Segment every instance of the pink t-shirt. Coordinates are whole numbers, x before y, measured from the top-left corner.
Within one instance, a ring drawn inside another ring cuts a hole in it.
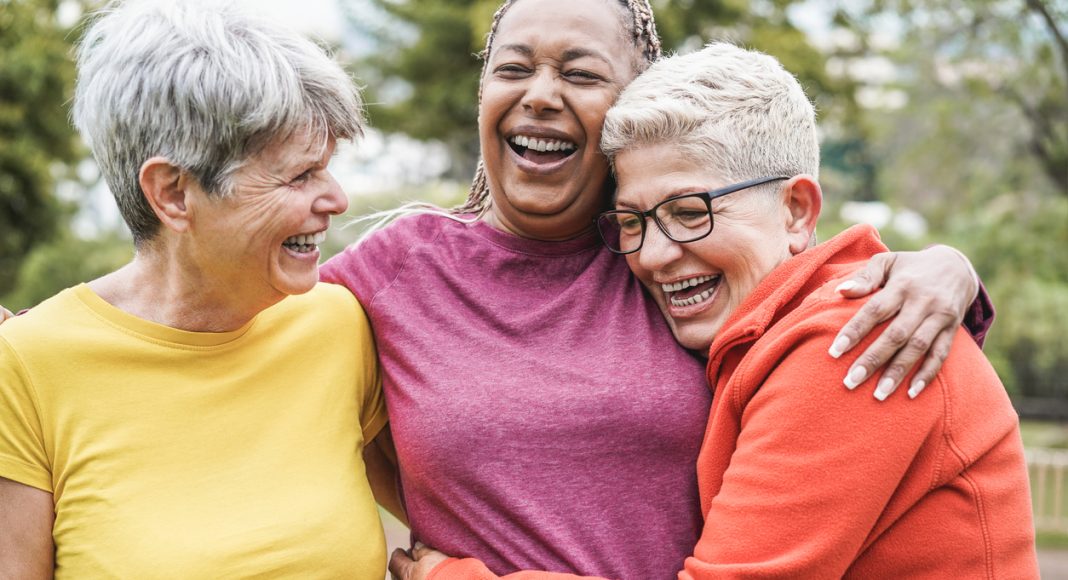
[[[378,347],[388,408],[400,463],[402,488],[414,537],[450,555],[478,557],[497,573],[534,569],[646,580],[673,577],[699,538],[701,523],[694,466],[711,403],[702,362],[677,345],[656,307],[630,273],[624,260],[603,248],[595,234],[564,242],[542,242],[515,237],[481,223],[463,224],[439,216],[423,215],[402,219],[328,261],[321,269],[323,280],[343,284],[357,296],[370,316]]]

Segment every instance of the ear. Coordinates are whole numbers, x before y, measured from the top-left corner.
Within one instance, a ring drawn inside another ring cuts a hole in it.
[[[192,181],[185,172],[165,158],[156,156],[147,160],[142,164],[139,175],[139,182],[146,199],[163,225],[167,228],[180,233],[188,230],[190,223],[190,213],[187,204],[188,189]]]
[[[815,231],[822,207],[822,191],[820,185],[812,176],[803,174],[794,177],[787,181],[782,193],[786,208],[788,212],[786,216],[786,225],[791,255],[797,255],[812,245]]]

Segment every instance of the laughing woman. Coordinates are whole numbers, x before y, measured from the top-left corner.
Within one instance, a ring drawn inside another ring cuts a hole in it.
[[[518,0],[505,3],[495,17],[486,50],[479,115],[483,167],[468,203],[456,212],[438,211],[401,219],[324,264],[323,278],[349,287],[368,311],[377,339],[405,503],[414,538],[453,554],[477,556],[499,573],[536,568],[640,579],[663,578],[680,568],[700,534],[702,521],[694,468],[711,401],[702,360],[675,342],[656,305],[629,272],[625,260],[602,247],[592,221],[607,206],[614,186],[599,146],[604,115],[623,88],[660,55],[649,3],[638,0]],[[913,261],[899,260],[889,280],[919,282],[889,336],[910,336],[918,326],[919,341],[945,346],[939,336],[952,336],[977,287],[968,266],[951,252],[939,247]],[[909,349],[886,376],[900,378],[922,352]],[[859,364],[872,373],[891,356],[881,349],[882,356]]]
[[[714,395],[707,431],[696,465],[704,529],[677,576],[682,580],[876,578],[1037,578],[1037,568],[1026,465],[1016,417],[1003,386],[975,343],[960,335],[923,396],[912,402],[900,397],[881,402],[866,394],[835,389],[849,365],[824,356],[826,344],[863,303],[844,299],[833,289],[872,256],[886,250],[871,227],[859,225],[815,247],[814,234],[823,199],[818,181],[819,155],[813,109],[796,80],[769,56],[717,43],[698,53],[662,60],[631,84],[607,116],[603,136],[604,150],[614,161],[619,185],[615,208],[597,220],[608,248],[623,255],[664,314],[681,345],[710,353],[708,376]],[[432,579],[494,577],[475,560],[446,560],[431,572]],[[515,578],[563,578],[557,574],[525,572]],[[421,547],[415,555],[439,561],[440,556]]]
[[[363,130],[359,98],[352,80],[315,43],[212,2],[170,1],[114,3],[91,24],[81,44],[73,118],[100,165],[134,238],[134,260],[114,273],[66,290],[0,327],[0,578],[353,578],[381,580],[385,571],[385,543],[360,452],[386,422],[369,325],[359,305],[345,289],[317,284],[318,240],[348,202],[326,167],[337,140],[357,138]]]

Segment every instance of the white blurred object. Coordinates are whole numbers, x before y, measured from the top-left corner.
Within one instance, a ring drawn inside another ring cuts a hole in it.
[[[923,216],[917,212],[909,209],[903,209],[895,212],[892,224],[892,228],[901,235],[908,238],[915,239],[924,237],[927,233],[928,227],[927,223]]]
[[[862,202],[850,201],[843,204],[840,211],[840,216],[842,220],[853,224],[862,223],[871,225],[878,229],[881,229],[890,223],[893,216],[893,211],[888,205],[882,202]]]
[[[840,218],[847,223],[854,224],[862,223],[871,225],[879,230],[889,227],[897,233],[907,238],[914,239],[921,238],[926,235],[928,228],[925,218],[917,212],[906,208],[895,211],[889,206],[882,202],[864,202],[850,201],[843,204],[839,213]]]

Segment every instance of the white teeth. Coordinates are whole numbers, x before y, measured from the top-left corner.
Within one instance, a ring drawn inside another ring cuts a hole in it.
[[[307,246],[306,251],[310,251],[327,239],[325,231],[321,231],[313,234],[304,234],[292,236],[286,239],[283,243],[283,245],[300,247],[301,246]]]
[[[673,283],[663,284],[661,285],[664,292],[676,292],[692,287],[711,280],[716,277],[705,275]]]
[[[511,140],[514,144],[540,152],[553,151],[570,151],[576,148],[574,143],[558,140],[543,140],[519,135],[521,136],[514,136]]]
[[[678,300],[671,298],[671,304],[675,306],[687,306],[696,304],[704,301],[711,297],[711,295],[715,292],[715,288],[706,290],[696,295],[684,300]]]

